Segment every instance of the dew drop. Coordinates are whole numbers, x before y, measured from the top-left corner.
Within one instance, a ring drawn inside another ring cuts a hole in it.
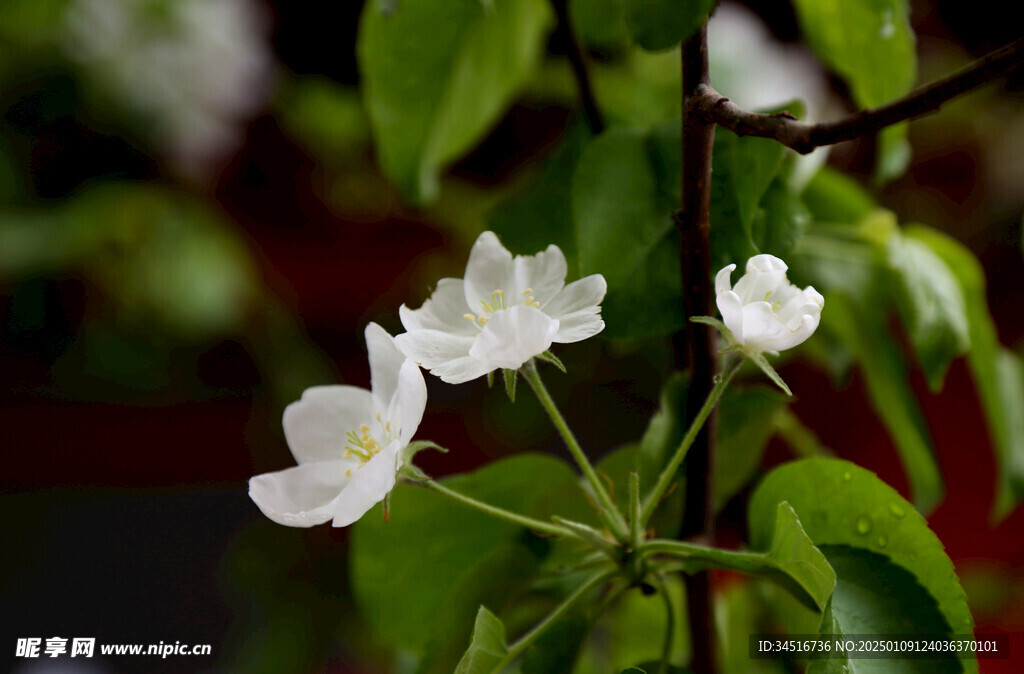
[[[713,378],[713,382],[716,384],[720,384],[723,380],[723,378],[721,374],[715,374]]]
[[[865,516],[858,517],[856,524],[856,529],[859,534],[864,535],[868,534],[871,530],[872,526],[872,523],[869,517]]]
[[[852,480],[852,472],[848,471],[844,473],[843,478],[844,481],[849,482]]]
[[[880,535],[877,539],[877,543],[879,547],[885,547],[887,544],[887,537],[884,535]]]
[[[887,9],[882,13],[879,31],[879,37],[886,40],[892,38],[896,32],[896,27],[893,18],[893,13],[891,9]]]
[[[891,512],[894,516],[898,518],[902,518],[906,515],[906,511],[900,504],[896,502],[892,502],[889,506]]]

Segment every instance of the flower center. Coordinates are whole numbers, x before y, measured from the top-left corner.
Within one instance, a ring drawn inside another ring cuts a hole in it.
[[[488,316],[498,311],[509,308],[505,302],[505,292],[501,289],[497,289],[491,293],[489,300],[481,300],[482,313],[478,315],[471,313],[464,314],[464,318],[472,323],[479,331],[486,325]],[[523,305],[535,308],[540,308],[540,303],[532,296],[533,290],[528,288],[521,293],[524,299]]]
[[[357,460],[360,464],[357,469],[364,465],[384,448],[391,440],[391,421],[384,422],[379,412],[376,416],[377,424],[380,428],[380,437],[385,441],[381,443],[371,431],[370,425],[362,424],[357,431],[351,430],[346,433],[346,444],[343,458],[352,458]],[[347,469],[345,473],[347,477],[351,478],[353,470]]]

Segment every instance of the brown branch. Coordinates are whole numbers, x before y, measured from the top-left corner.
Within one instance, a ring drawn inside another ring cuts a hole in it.
[[[580,99],[588,125],[595,136],[599,134],[607,127],[596,101],[587,67],[586,56],[580,41],[573,28],[568,8],[568,0],[551,0],[556,13],[558,24],[558,30],[564,39],[568,57],[577,83]]]
[[[855,139],[878,131],[888,126],[915,118],[940,109],[943,104],[955,97],[1005,75],[1024,62],[1024,37],[993,52],[953,75],[921,88],[903,98],[873,110],[867,109],[834,121],[815,124],[801,123],[790,113],[762,114],[746,111],[721,95],[708,85],[704,86],[696,93],[694,101],[695,110],[705,121],[718,124],[741,136],[752,136],[772,138],[802,154],[806,154],[818,147]]]
[[[703,90],[709,87],[706,25],[682,44],[683,103],[681,207],[674,217],[679,236],[684,307],[686,316],[713,315],[710,258],[710,190],[712,175],[712,152],[715,123],[702,118],[696,106]],[[691,446],[684,465],[687,481],[682,537],[713,536],[713,511],[711,504],[714,458],[714,433],[715,415],[711,416]],[[697,672],[710,673],[717,671],[713,633],[711,586],[709,572],[705,571],[684,577],[693,656],[690,668]],[[685,413],[687,425],[691,424],[714,386],[713,375],[717,360],[711,327],[689,322],[681,346],[684,353],[677,353],[676,362],[686,359],[692,371]]]

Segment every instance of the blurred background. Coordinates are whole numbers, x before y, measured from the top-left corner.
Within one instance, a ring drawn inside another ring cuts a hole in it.
[[[384,671],[388,657],[362,626],[346,586],[346,530],[293,530],[266,521],[245,494],[249,476],[293,465],[280,425],[281,411],[309,385],[370,382],[362,332],[370,320],[397,334],[399,304],[419,305],[440,276],[461,276],[468,248],[501,201],[529,184],[580,125],[563,41],[553,36],[540,72],[480,145],[443,174],[439,200],[419,210],[407,205],[379,171],[360,95],[355,39],[362,2],[336,3],[329,19],[319,4],[262,0],[5,0],[0,6],[0,489],[4,536],[0,580],[4,633],[0,658],[21,672],[56,671],[52,662],[13,659],[17,637],[92,636],[100,643],[211,643],[212,657],[59,659],[60,671]],[[1024,71],[979,91],[910,126],[913,155],[907,175],[882,187],[872,184],[871,146],[852,142],[811,156],[852,174],[905,222],[921,222],[950,233],[971,248],[985,265],[991,309],[1003,344],[1019,349],[1024,338],[1024,276],[1021,272],[1021,216],[1024,209]],[[980,631],[1021,632],[1024,628],[1024,517],[1019,510],[997,526],[990,525],[995,465],[977,398],[963,361],[955,362],[942,393],[931,394],[920,371],[912,374],[949,485],[946,499],[929,520],[960,572]],[[751,108],[803,98],[817,120],[848,110],[848,92],[802,47],[793,11],[786,2],[722,3],[711,24],[713,80],[720,92]],[[548,382],[584,445],[601,454],[641,435],[673,357],[667,340],[636,343],[598,339],[558,350],[570,373]],[[425,457],[424,468],[437,475],[469,469],[518,449],[562,452],[539,407],[525,395],[514,407],[481,380],[454,388],[429,377],[430,402],[419,436],[453,448],[449,455]],[[781,371],[800,398],[793,408],[838,455],[869,467],[906,495],[907,483],[885,430],[867,405],[859,373],[837,386],[824,372],[795,361]],[[678,113],[678,52],[652,55],[623,49],[601,25],[580,25],[590,50],[598,104],[616,121],[645,125]],[[999,2],[913,1],[911,17],[919,39],[920,83],[936,78],[1017,37],[1019,22],[997,20]],[[743,492],[723,510],[721,541],[738,545],[745,530]],[[772,440],[765,459],[775,464],[793,457],[783,444]],[[1012,662],[982,661],[983,672],[1015,671]]]

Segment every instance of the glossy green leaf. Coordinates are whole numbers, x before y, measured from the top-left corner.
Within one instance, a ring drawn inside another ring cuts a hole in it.
[[[569,0],[570,17],[576,32],[585,44],[597,47],[614,47],[628,43],[629,38],[625,15],[625,8],[622,0]]]
[[[1021,360],[1001,347],[993,320],[988,311],[984,272],[977,258],[965,247],[951,238],[931,229],[915,227],[907,230],[907,236],[926,245],[939,256],[956,276],[964,296],[970,342],[968,361],[991,434],[998,465],[998,492],[994,509],[995,518],[1003,518],[1024,496],[1024,391],[1020,374]]]
[[[551,18],[550,6],[542,0],[495,0],[491,10],[475,2],[432,2],[428,0],[403,0],[386,12],[379,0],[369,0],[363,10],[357,42],[357,52],[366,103],[383,170],[411,200],[418,203],[433,200],[438,193],[438,176],[443,167],[473,147],[499,118],[531,74],[540,57]]]
[[[714,508],[719,509],[748,483],[760,466],[765,447],[774,431],[774,417],[785,404],[785,397],[772,390],[761,387],[742,389],[730,387],[721,399],[718,420],[718,454],[714,488]]]
[[[823,608],[832,592],[836,582],[836,576],[827,561],[805,532],[796,513],[788,503],[782,502],[778,504],[771,546],[766,557],[781,573],[774,576],[775,580],[801,599],[803,594],[812,601],[806,605]]]
[[[953,633],[935,600],[910,572],[891,561],[888,557],[865,549],[843,545],[830,545],[821,547],[837,575],[836,587],[822,620],[820,633],[842,637],[849,635],[916,635],[921,638],[949,636]],[[843,672],[943,673],[964,672],[964,666],[954,653],[938,653],[934,659],[860,659],[847,656],[813,661],[807,671],[812,674],[827,674]]]
[[[801,460],[782,465],[771,472],[752,495],[748,510],[752,546],[767,546],[772,528],[771,519],[778,504],[788,500],[810,538],[817,546],[845,545],[887,556],[894,564],[907,570],[937,603],[940,611],[953,633],[963,634],[972,632],[973,621],[952,563],[945,553],[942,543],[928,527],[926,520],[894,490],[872,473],[850,462],[837,459],[816,458]],[[964,654],[961,659],[967,671],[978,671],[972,654]]]
[[[504,657],[508,652],[504,626],[500,620],[485,607],[481,606],[477,615],[471,642],[469,647],[455,669],[455,674],[492,674],[496,666],[500,664]]]
[[[499,547],[464,573],[450,589],[446,600],[432,618],[426,631],[431,635],[424,656],[416,670],[416,674],[448,674],[453,671],[470,642],[474,619],[474,607],[490,606],[500,611],[505,607],[511,596],[517,596],[537,573],[540,561],[534,552],[520,543],[510,543]]]
[[[836,170],[826,166],[821,169],[808,184],[802,195],[803,202],[809,209],[815,222],[856,224],[879,207],[870,194],[850,177]]]
[[[967,352],[970,342],[964,297],[960,285],[948,265],[925,244],[905,237],[897,231],[890,239],[886,247],[888,263],[897,278],[897,304],[918,360],[927,377],[930,388],[934,391],[940,391],[946,372],[953,359]]]
[[[715,0],[625,0],[626,16],[635,42],[645,49],[655,51],[667,49],[690,37],[705,21],[715,5]]]
[[[368,623],[389,645],[422,653],[431,634],[423,628],[449,600],[451,586],[500,547],[519,540],[546,559],[561,545],[527,532],[521,528],[450,501],[435,492],[402,483],[393,490],[390,521],[369,514],[353,526],[351,576],[354,593]],[[549,456],[522,454],[489,464],[474,473],[448,478],[443,483],[453,489],[490,504],[545,520],[554,514],[586,522],[594,518],[580,490],[576,474],[566,463]]]
[[[680,274],[675,230],[671,217],[678,204],[678,128],[660,127],[650,132],[630,129],[611,129],[587,146],[578,164],[572,187],[572,203],[581,276],[602,272],[609,286],[602,311],[606,324],[605,336],[634,338],[656,336],[674,331],[684,325],[680,297]]]
[[[944,488],[928,426],[909,383],[906,363],[897,343],[887,330],[884,316],[865,310],[841,294],[833,293],[828,298],[828,320],[832,328],[843,335],[860,364],[872,406],[888,429],[895,443],[910,483],[915,504],[923,512],[930,512],[942,499]]]
[[[488,226],[510,250],[529,255],[552,244],[558,245],[566,257],[570,279],[579,277],[577,260],[575,227],[571,207],[571,191],[573,174],[584,148],[592,136],[583,124],[577,124],[568,130],[564,140],[545,162],[535,180],[521,190],[514,193],[497,204],[487,215]]]
[[[909,21],[909,2],[905,0],[795,0],[794,4],[806,40],[828,67],[846,79],[858,105],[867,108],[880,106],[909,92],[915,83],[917,70],[914,34]],[[909,157],[909,146],[906,140],[906,124],[885,129],[880,136],[877,178],[884,181],[901,174],[906,167]]]

